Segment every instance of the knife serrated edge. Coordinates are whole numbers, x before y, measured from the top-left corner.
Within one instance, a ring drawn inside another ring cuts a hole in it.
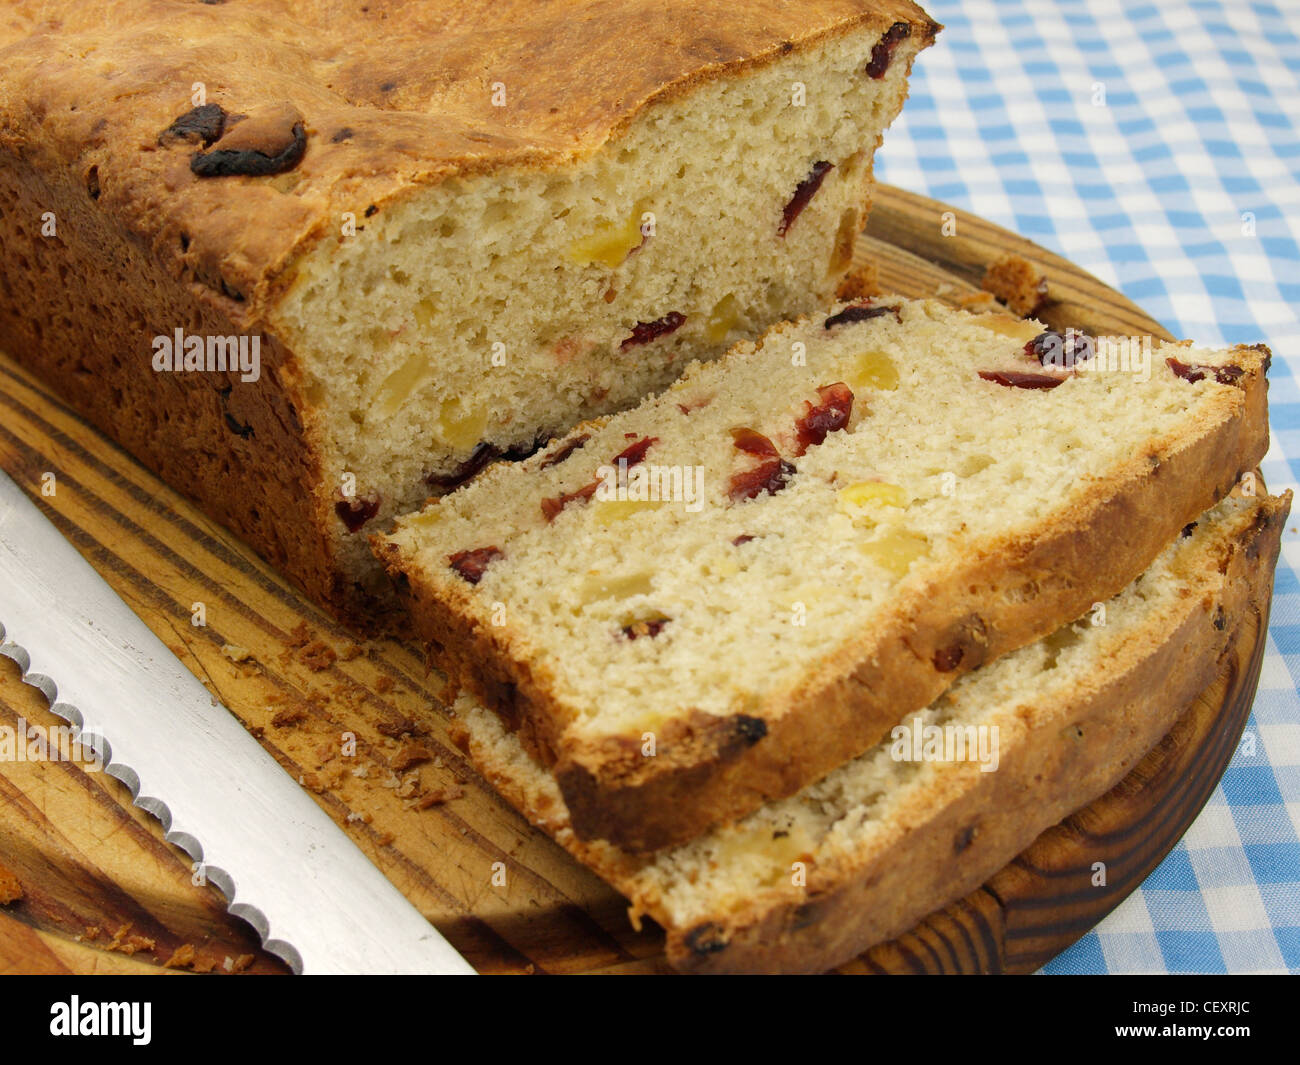
[[[84,740],[132,793],[134,804],[161,820],[166,837],[215,872],[229,912],[250,922],[269,951],[287,960],[293,971],[474,974],[474,969],[325,812],[153,632],[5,472],[0,469],[0,570],[9,580],[0,590],[0,639],[28,685],[42,692],[51,708]],[[172,760],[158,764],[156,750],[131,731],[139,726],[158,728],[159,720],[141,720],[127,702],[96,711],[100,700],[117,697],[157,709],[171,697],[174,715],[162,727],[180,726],[172,740]],[[230,803],[215,814],[210,806],[190,809],[196,795],[180,789],[170,803],[148,792],[189,788],[175,777],[177,766],[212,772],[211,754],[237,762],[246,777],[206,777],[207,800]],[[63,667],[61,655],[103,656],[97,680]],[[198,823],[218,818],[197,832],[176,823],[175,809],[189,810],[181,820]],[[249,868],[233,873],[242,860],[239,837],[247,837]],[[107,713],[101,728],[85,726],[85,713]],[[115,764],[107,739],[118,738],[124,758]],[[152,687],[145,695],[124,681],[129,675]],[[239,899],[240,885],[251,898],[266,894],[261,906]],[[273,938],[269,916],[275,912],[281,936]],[[144,782],[132,761],[148,768]],[[229,865],[208,864],[208,854]]]
[[[125,763],[112,761],[112,743],[100,732],[87,728],[81,709],[57,699],[57,683],[46,673],[30,671],[31,657],[26,648],[8,638],[4,622],[0,619],[0,653],[18,664],[21,682],[40,691],[47,700],[49,711],[72,726],[73,738],[103,762],[103,771],[123,783],[131,794],[133,803],[156,819],[164,830],[164,840],[180,848],[196,862],[203,863],[204,878],[220,891],[225,899],[227,912],[245,921],[256,931],[263,949],[284,961],[296,975],[302,973],[303,961],[297,949],[289,942],[272,938],[269,919],[255,904],[237,899],[237,884],[226,870],[205,863],[202,845],[195,835],[173,824],[172,813],[166,802],[160,798],[142,793],[142,782],[134,769]]]

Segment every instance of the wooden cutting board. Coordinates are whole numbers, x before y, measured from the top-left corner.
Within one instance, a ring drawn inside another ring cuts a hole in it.
[[[76,417],[10,359],[0,356],[0,465],[24,488],[114,588],[475,967],[484,972],[665,972],[660,932],[631,930],[621,898],[525,822],[484,784],[449,741],[437,695],[441,685],[415,648],[392,640],[361,642],[310,605],[239,542]],[[115,780],[64,762],[0,762],[0,900],[22,893],[0,908],[0,972],[285,971],[279,960],[261,951],[252,929],[227,914],[216,888],[193,883],[191,864]],[[1085,932],[1137,886],[1180,837],[1213,790],[1241,734],[1261,668],[1266,617],[1241,618],[1224,675],[1190,708],[1169,736],[1112,792],[1050,831],[979,891],[843,968],[852,972],[1034,970]],[[882,289],[917,296],[974,292],[989,262],[1012,251],[1040,265],[1049,279],[1052,304],[1042,315],[1051,325],[1107,334],[1169,336],[1132,303],[1063,259],[976,217],[900,190],[882,187],[861,254],[877,263]],[[0,726],[58,724],[9,660],[0,658]],[[1107,886],[1091,883],[1095,861],[1108,864]],[[56,475],[57,493],[41,496],[42,474]],[[197,603],[203,603],[206,625],[191,624]],[[355,755],[344,754],[347,735],[355,735]]]

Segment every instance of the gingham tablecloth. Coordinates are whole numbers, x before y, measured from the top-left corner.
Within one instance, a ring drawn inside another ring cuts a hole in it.
[[[1270,398],[1273,443],[1262,469],[1272,491],[1295,486],[1300,464],[1300,57],[1300,2],[1177,0],[1133,4],[1115,0],[921,0],[946,30],[916,64],[909,103],[876,159],[879,179],[964,207],[1053,249],[1126,294],[1177,335],[1212,344],[1265,341],[1274,352]],[[1166,972],[1195,973],[1300,972],[1300,541],[1298,512],[1284,534],[1263,676],[1245,735],[1219,787],[1185,838],[1138,891],[1089,934],[1045,967],[1047,973]]]

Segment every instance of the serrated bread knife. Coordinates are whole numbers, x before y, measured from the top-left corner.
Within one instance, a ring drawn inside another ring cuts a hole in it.
[[[26,682],[43,690],[54,712],[82,731],[79,740],[102,756],[105,771],[126,784],[138,805],[160,819],[168,838],[202,864],[206,878],[226,894],[230,912],[251,922],[267,948],[302,973],[473,973],[467,963],[112,590],[6,474],[0,471],[0,652],[18,662]]]

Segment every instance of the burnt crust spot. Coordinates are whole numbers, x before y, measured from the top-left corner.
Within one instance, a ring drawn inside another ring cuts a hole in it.
[[[703,956],[716,954],[725,949],[729,944],[724,931],[711,921],[692,928],[684,937],[684,943],[692,953]]]
[[[767,735],[767,725],[763,719],[747,715],[737,715],[734,720],[734,729],[738,738],[744,742],[746,746],[752,746]]]
[[[180,115],[164,130],[158,135],[157,144],[163,148],[179,142],[200,145],[206,149],[223,136],[229,114],[218,104],[204,104]]]
[[[222,405],[225,424],[230,431],[241,438],[246,439],[254,435],[254,430],[251,424],[241,423],[228,411],[228,402],[233,390],[233,385],[228,384],[218,390]]]
[[[224,411],[224,421],[230,431],[241,438],[246,439],[252,436],[254,431],[251,425],[238,422],[231,413]]]
[[[1215,609],[1212,621],[1213,627],[1219,631],[1223,631],[1226,626],[1226,616],[1221,604]]]
[[[957,631],[951,643],[939,647],[933,654],[932,661],[934,668],[941,673],[951,672],[960,667],[971,669],[977,668],[984,663],[987,652],[987,626],[982,618],[972,614],[957,625]]]
[[[954,840],[954,854],[960,854],[969,848],[974,841],[978,834],[978,826],[975,822],[959,831]]]

